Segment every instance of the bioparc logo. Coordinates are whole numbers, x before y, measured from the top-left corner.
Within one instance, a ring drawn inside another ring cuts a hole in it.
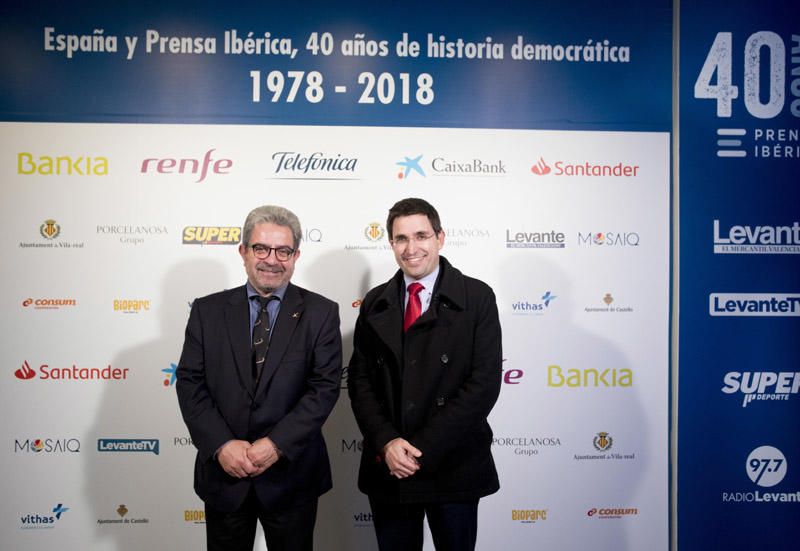
[[[587,511],[587,516],[589,517],[601,519],[621,519],[625,517],[635,516],[639,514],[639,508],[609,507],[593,507]]]
[[[355,176],[358,165],[358,158],[344,156],[340,153],[325,153],[321,152],[301,153],[290,151],[278,151],[271,156],[274,163],[272,179],[291,180],[358,180],[362,178]]]
[[[128,314],[137,314],[141,312],[149,311],[151,306],[151,301],[146,299],[115,299],[113,302],[113,311]]]
[[[714,254],[800,254],[800,224],[796,221],[790,226],[764,226],[736,225],[723,229],[719,220],[715,219],[713,225]]]
[[[76,306],[77,302],[76,299],[66,298],[27,298],[22,303],[23,308],[28,308],[32,306],[34,310],[40,310],[44,309],[51,310],[55,310],[67,307]]]
[[[182,238],[182,243],[189,245],[238,245],[241,238],[241,227],[203,226],[188,226],[183,229]]]
[[[524,524],[534,524],[538,521],[546,521],[547,519],[548,509],[511,509],[511,520]]]
[[[109,364],[105,367],[101,368],[91,367],[78,367],[75,363],[68,367],[52,367],[48,364],[41,364],[38,369],[38,378],[42,380],[63,381],[89,381],[100,380],[104,381],[119,380],[126,380],[129,375],[129,368],[114,368]],[[16,378],[22,380],[30,380],[37,377],[37,371],[30,367],[29,363],[25,360],[20,368],[13,371]]]
[[[36,438],[32,439],[15,439],[14,449],[14,453],[54,454],[71,453],[79,453],[81,446],[80,440],[76,438]]]
[[[53,529],[64,513],[71,509],[66,507],[61,503],[57,503],[49,513],[28,513],[20,517],[22,529]]]
[[[566,176],[630,178],[639,176],[640,165],[622,163],[624,162],[610,163],[598,163],[586,161],[570,161],[560,160],[550,163],[540,156],[537,161],[532,164],[530,169],[533,174],[537,176]]]
[[[723,380],[724,386],[720,389],[724,393],[730,395],[740,395],[742,399],[742,408],[746,407],[752,402],[787,402],[791,395],[797,395],[800,391],[800,372],[744,372],[732,371],[725,374]]]
[[[522,300],[512,303],[512,315],[534,315],[541,316],[549,309],[550,303],[559,297],[555,296],[548,290],[542,295],[538,301],[530,302],[526,300]]]
[[[96,225],[96,234],[108,237],[117,238],[120,243],[128,245],[138,245],[143,243],[149,238],[167,236],[169,232],[166,226],[158,225],[136,225],[114,224]]]
[[[789,294],[781,293],[710,293],[709,298],[709,315],[714,316],[736,316],[751,317],[756,316],[785,317],[800,316],[800,294],[796,293]]]
[[[767,445],[762,445],[752,450],[746,459],[743,466],[748,477],[752,483],[761,488],[771,488],[780,484],[784,479],[788,470],[788,464],[786,458],[780,449]],[[737,491],[722,492],[722,503],[800,503],[800,490],[795,490],[776,492],[759,490],[749,491]]]
[[[97,440],[97,452],[122,452],[145,453],[152,453],[159,456],[159,439],[129,439],[107,438],[102,438]]]
[[[217,150],[213,148],[206,151],[202,159],[187,157],[189,158],[148,158],[143,160],[140,169],[140,173],[173,174],[183,175],[189,174],[198,176],[194,183],[203,182],[209,174],[222,175],[228,175],[233,164],[233,160],[227,158],[215,159],[211,155]]]
[[[206,524],[205,514],[205,510],[188,509],[184,511],[184,522],[195,524]]]

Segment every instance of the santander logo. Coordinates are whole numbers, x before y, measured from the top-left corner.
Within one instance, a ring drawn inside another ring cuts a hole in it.
[[[534,174],[539,175],[545,175],[551,172],[551,168],[548,166],[541,156],[539,160],[535,165],[532,165],[531,170]]]
[[[15,376],[19,379],[28,380],[32,378],[36,375],[35,371],[31,368],[26,359],[21,367],[14,372]]]

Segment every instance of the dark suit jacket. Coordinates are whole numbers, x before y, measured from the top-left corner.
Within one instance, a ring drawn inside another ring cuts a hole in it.
[[[491,452],[492,433],[486,419],[499,395],[502,369],[501,334],[495,297],[491,289],[482,282],[464,275],[440,256],[440,271],[429,309],[403,334],[404,280],[400,271],[388,282],[371,290],[362,303],[354,335],[354,350],[348,373],[348,388],[354,413],[364,438],[358,488],[378,501],[401,503],[451,502],[482,497],[499,490],[499,483]],[[401,480],[392,477],[379,455],[383,446],[395,437],[402,437],[422,451],[421,469],[411,477]]]
[[[195,489],[200,498],[214,509],[225,512],[236,510],[242,504],[252,484],[265,507],[279,509],[315,499],[332,487],[329,461],[321,428],[338,398],[341,373],[341,339],[337,303],[289,283],[275,324],[265,365],[258,387],[254,388],[251,372],[251,353],[248,300],[245,286],[207,296],[194,301],[187,326],[184,345],[177,371],[177,393],[182,414],[198,452],[195,467]],[[270,437],[283,454],[280,460],[256,478],[237,479],[225,473],[213,455],[221,446],[232,438],[253,441],[264,436]]]

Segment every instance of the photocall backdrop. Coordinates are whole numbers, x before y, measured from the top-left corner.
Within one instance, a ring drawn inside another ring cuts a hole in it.
[[[615,2],[611,7],[580,1],[554,7],[545,2],[446,6],[413,2],[377,8],[371,3],[285,5],[141,2],[131,7],[88,2],[77,8],[48,1],[35,6],[3,5],[0,24],[2,182],[3,284],[2,466],[2,546],[17,549],[165,549],[203,547],[203,506],[192,490],[193,447],[177,407],[173,379],[193,298],[245,282],[237,247],[243,218],[252,207],[270,203],[288,206],[301,218],[305,236],[293,281],[339,302],[347,363],[359,301],[369,288],[388,279],[396,269],[384,228],[388,207],[401,197],[421,196],[438,207],[447,236],[443,253],[464,272],[484,280],[496,291],[503,330],[503,389],[490,419],[502,489],[480,503],[479,549],[668,548],[670,183],[672,3]],[[375,549],[370,509],[355,485],[361,438],[349,408],[345,369],[341,397],[324,430],[334,470],[334,489],[321,499],[317,527],[318,549]]]

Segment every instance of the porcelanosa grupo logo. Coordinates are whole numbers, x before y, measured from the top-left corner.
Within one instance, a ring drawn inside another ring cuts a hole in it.
[[[714,219],[713,224],[714,254],[800,254],[800,224],[796,221],[790,226],[733,225],[723,230],[720,220]]]
[[[21,524],[21,529],[53,529],[61,518],[63,514],[71,509],[64,506],[63,503],[57,503],[49,512],[43,513],[30,513],[20,516]]]
[[[620,162],[570,161],[558,160],[549,165],[541,155],[531,166],[531,173],[537,176],[551,175],[556,177],[563,176],[590,177],[623,178],[631,178],[639,176],[640,169],[639,165]]]
[[[784,479],[788,471],[788,462],[782,451],[774,446],[762,445],[752,450],[748,455],[745,461],[744,468],[750,481],[760,488],[772,488],[780,484]],[[759,490],[761,489],[732,491],[722,492],[722,501],[728,503],[792,503],[794,507],[800,500],[800,490],[782,491],[778,492]]]
[[[310,153],[302,153],[291,151],[278,151],[271,156],[274,163],[272,179],[295,180],[359,180],[356,174],[359,159],[346,156],[341,153],[325,153],[317,151]]]
[[[73,363],[70,367],[52,367],[48,364],[41,364],[38,369],[38,379],[52,381],[97,381],[126,380],[129,375],[129,368],[114,368],[109,364],[102,368],[96,367],[80,367]],[[13,372],[16,378],[22,380],[31,380],[37,377],[37,370],[34,370],[25,359],[20,367]]]
[[[422,177],[427,176],[420,164],[423,155],[421,153],[420,155],[413,157],[404,156],[403,160],[394,163],[402,168],[397,174],[397,178],[401,180],[405,180],[409,178],[409,176],[415,173]]]
[[[502,450],[507,450],[517,456],[528,457],[535,457],[542,453],[546,453],[546,449],[560,447],[562,444],[559,437],[555,436],[515,435],[509,436],[499,435],[492,438],[492,447]]]
[[[742,399],[742,408],[753,402],[787,402],[792,395],[797,395],[800,390],[800,372],[744,372],[732,371],[725,374],[723,381],[724,385],[721,390],[724,394],[733,395],[740,395]]]

